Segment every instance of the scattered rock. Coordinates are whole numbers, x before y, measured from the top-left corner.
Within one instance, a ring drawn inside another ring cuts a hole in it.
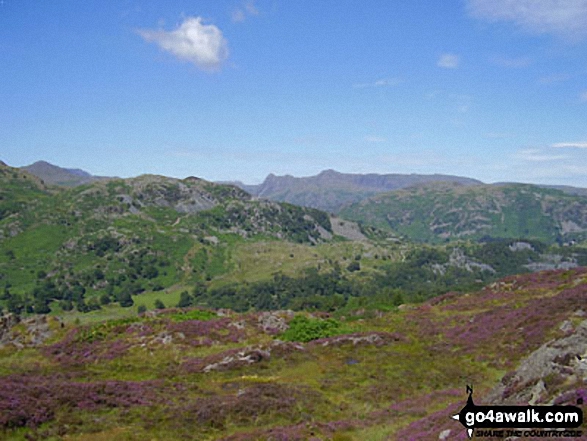
[[[534,251],[534,249],[531,244],[530,244],[526,242],[515,242],[510,245],[509,244],[509,249],[513,252],[528,250],[530,251]]]
[[[42,344],[53,335],[52,331],[49,324],[49,319],[44,315],[36,315],[23,319],[16,315],[12,314],[7,314],[0,317],[0,347],[8,345],[12,345],[18,348],[31,347],[36,347]],[[56,318],[50,319],[60,321]]]
[[[305,351],[305,346],[299,343],[287,342],[276,340],[267,345],[227,350],[218,354],[214,354],[203,358],[192,358],[185,360],[182,366],[183,370],[192,373],[206,373],[214,371],[222,371],[234,369],[268,360],[273,356],[280,357],[285,357],[295,352]]]
[[[241,330],[245,329],[246,325],[244,320],[239,320],[241,321],[232,322],[228,324],[229,327],[233,327],[239,330]]]
[[[331,217],[330,221],[332,228],[334,234],[345,238],[354,241],[367,241],[367,237],[361,232],[359,225],[355,222],[339,219],[341,218]]]
[[[20,317],[14,314],[10,313],[0,317],[0,347],[10,343],[11,338],[10,337],[10,332],[13,326],[20,322]]]
[[[234,354],[228,355],[218,362],[209,364],[201,370],[205,373],[220,370],[227,370],[249,364],[258,363],[262,361],[270,359],[270,351],[257,348],[245,349]]]
[[[442,431],[439,435],[438,439],[442,441],[447,440],[451,433],[451,430],[449,429],[445,429],[447,430]]]
[[[290,311],[286,311],[284,312],[263,312],[259,315],[258,320],[258,327],[267,333],[271,334],[275,334],[283,332],[290,328],[284,316],[284,315],[289,318],[294,314]]]
[[[309,345],[320,345],[324,347],[329,346],[339,346],[343,344],[350,343],[354,346],[361,344],[373,344],[377,346],[383,345],[387,343],[405,340],[405,337],[397,333],[377,332],[368,332],[366,333],[356,333],[318,339],[310,342]]]
[[[573,330],[573,326],[571,322],[569,320],[565,320],[560,326],[559,328],[562,332],[567,333],[571,332]]]

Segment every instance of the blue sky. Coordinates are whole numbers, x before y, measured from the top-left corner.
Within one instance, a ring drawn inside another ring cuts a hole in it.
[[[98,175],[135,176],[145,172],[180,177],[193,175],[212,180],[239,180],[249,183],[261,182],[268,173],[308,176],[329,168],[351,173],[444,173],[468,176],[488,182],[510,181],[587,186],[587,0],[567,0],[327,1],[284,0],[194,1],[76,1],[0,0],[0,159],[12,166],[23,166],[42,159],[64,167],[81,168]]]

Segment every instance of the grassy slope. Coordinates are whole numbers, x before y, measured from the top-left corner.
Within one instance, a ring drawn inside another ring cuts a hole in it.
[[[188,285],[197,280],[214,280],[232,269],[231,255],[243,243],[283,239],[296,243],[321,242],[317,225],[329,230],[328,216],[320,212],[288,205],[251,200],[247,194],[238,189],[193,179],[181,181],[154,176],[95,183],[66,190],[54,188],[50,191],[36,178],[20,170],[4,166],[0,170],[0,278],[3,284],[10,284],[12,294],[26,296],[41,283],[51,281],[63,289],[75,282],[81,282],[86,289],[87,298],[102,295],[115,283],[115,293],[120,289],[122,277],[136,279],[148,291],[158,286],[170,287],[179,283]],[[140,272],[151,266],[157,269],[157,275],[147,277]],[[98,269],[104,276],[93,277]],[[189,214],[180,211],[185,209],[193,211]],[[194,209],[194,202],[201,205]]]
[[[583,306],[587,286],[587,271],[583,269],[512,277],[478,292],[460,296],[446,296],[422,305],[385,314],[340,318],[346,332],[359,332],[374,339],[374,343],[328,340],[296,346],[275,343],[275,336],[259,329],[257,314],[233,315],[201,322],[171,311],[158,317],[109,322],[78,328],[71,324],[62,329],[55,324],[56,336],[44,348],[19,350],[4,347],[0,354],[0,383],[20,380],[19,397],[25,417],[31,418],[32,409],[49,409],[36,417],[44,422],[34,429],[10,429],[3,435],[17,440],[32,432],[44,439],[99,440],[105,439],[152,440],[187,439],[197,433],[198,439],[257,440],[273,438],[350,440],[357,439],[436,439],[442,430],[450,429],[460,436],[465,431],[448,417],[465,404],[464,385],[474,383],[476,396],[482,397],[507,372],[515,368],[519,361],[547,340],[562,335],[558,325],[565,320],[578,321],[572,314]],[[235,363],[221,371],[202,372],[204,367],[227,359],[239,348],[246,351],[259,347],[272,350],[271,355],[257,355],[254,363]],[[14,412],[7,400],[11,393],[7,387],[0,388],[0,405],[6,410],[2,418],[10,420]],[[81,386],[94,390],[89,402],[71,407],[67,404],[81,401],[76,392]],[[555,397],[577,386],[568,383],[547,391]],[[127,388],[135,388],[144,402],[136,403],[126,393]],[[43,401],[29,401],[29,397],[39,392],[39,386],[45,395]],[[108,390],[107,382],[117,387]]]
[[[574,238],[573,232],[564,230],[562,223],[570,220],[586,231],[585,216],[587,209],[587,198],[565,194],[561,191],[525,185],[487,186],[474,186],[468,187],[444,185],[426,187],[417,187],[376,196],[356,204],[351,205],[342,210],[340,216],[404,235],[412,240],[420,242],[438,242],[457,239],[478,239],[485,236],[497,238],[533,238],[552,244],[558,237]]]

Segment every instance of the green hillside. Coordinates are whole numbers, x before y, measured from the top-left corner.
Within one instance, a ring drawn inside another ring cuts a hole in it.
[[[466,385],[473,385],[476,403],[545,405],[549,403],[578,405],[585,411],[586,394],[580,358],[587,356],[587,323],[584,310],[587,275],[585,268],[511,277],[464,295],[450,294],[424,303],[369,315],[359,311],[346,315],[296,314],[288,311],[240,314],[193,309],[166,309],[157,313],[85,325],[65,324],[44,316],[20,320],[12,316],[4,317],[0,333],[0,438],[18,441],[36,439],[89,441],[112,440],[183,440],[187,439],[236,441],[303,440],[413,440],[467,439],[465,429],[451,417],[467,403]]]
[[[0,283],[7,291],[0,301],[12,301],[31,311],[43,312],[50,302],[58,301],[62,309],[97,307],[96,300],[102,296],[104,304],[146,291],[159,291],[180,283],[209,282],[230,270],[230,255],[237,244],[259,241],[280,241],[311,246],[333,241],[333,235],[329,217],[320,211],[253,199],[237,187],[219,185],[193,178],[180,180],[156,176],[143,176],[131,179],[102,181],[69,189],[47,187],[38,179],[21,170],[2,166],[0,172]],[[84,303],[94,297],[92,306]]]
[[[587,198],[568,194],[559,190],[519,184],[496,186],[481,185],[464,187],[459,185],[439,184],[431,186],[422,186],[381,194],[343,208],[340,216],[398,234],[417,242],[437,243],[456,240],[488,240],[496,238],[518,238],[537,239],[547,243],[560,243],[584,239],[587,235]]]
[[[133,315],[138,306],[150,309],[163,306],[196,305],[241,311],[286,309],[331,311],[358,308],[389,308],[404,302],[422,301],[445,292],[470,290],[508,275],[547,269],[571,268],[587,264],[587,250],[581,246],[559,247],[538,241],[501,240],[478,244],[465,242],[427,247],[397,239],[377,229],[364,227],[362,231],[353,222],[332,218],[318,210],[256,199],[237,187],[211,183],[193,177],[182,180],[156,176],[100,181],[72,188],[48,187],[36,178],[20,170],[1,166],[0,272],[0,307],[17,314],[46,313],[79,320],[78,312],[85,313],[84,321]]]
[[[572,233],[583,225],[563,218],[569,213],[582,217],[581,198],[527,186],[413,189],[400,194],[437,204],[433,213],[445,222],[471,219],[465,210],[493,210],[506,225],[546,232],[534,239],[493,237],[484,241],[456,241],[422,244],[402,240],[379,229],[330,216],[319,210],[256,199],[237,187],[210,183],[194,177],[181,180],[152,175],[96,182],[71,188],[48,186],[23,170],[0,166],[0,439],[29,440],[235,440],[376,440],[437,439],[449,429],[453,439],[464,439],[464,430],[448,417],[465,404],[465,384],[475,384],[476,397],[498,404],[529,401],[570,403],[585,395],[579,367],[566,352],[587,357],[587,324],[583,308],[587,286],[587,249],[583,244],[557,246],[556,226],[538,215],[545,212]],[[545,369],[532,377],[524,366],[538,358]],[[520,218],[510,199],[533,215]],[[424,201],[411,223],[424,216]],[[442,211],[448,203],[455,203],[451,212]]]

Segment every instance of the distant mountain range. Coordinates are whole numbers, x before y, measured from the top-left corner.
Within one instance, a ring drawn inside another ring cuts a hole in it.
[[[333,170],[326,170],[315,176],[301,177],[268,175],[264,182],[258,185],[247,185],[240,182],[231,182],[253,195],[272,200],[320,209],[328,212],[337,213],[343,206],[360,201],[371,196],[382,193],[428,183],[441,182],[456,183],[462,185],[479,185],[483,182],[470,178],[448,175],[434,174],[430,175],[410,174],[354,174],[340,173]]]
[[[335,213],[341,217],[401,235],[413,241],[435,243],[453,240],[468,239],[476,240],[494,238],[530,238],[539,239],[549,243],[582,240],[587,236],[587,189],[564,186],[544,186],[510,183],[485,184],[477,180],[453,175],[347,174],[326,170],[315,176],[299,178],[291,176],[277,176],[270,174],[261,185],[234,184],[259,197],[311,207]]]
[[[111,178],[99,176],[94,176],[84,170],[78,169],[70,169],[59,167],[44,161],[38,161],[28,166],[23,167],[21,168],[43,180],[46,184],[72,187]]]
[[[388,174],[350,174],[327,170],[315,176],[303,177],[268,175],[262,184],[248,185],[241,182],[227,182],[256,197],[276,202],[284,202],[337,214],[341,217],[405,237],[412,241],[434,243],[464,239],[478,240],[492,238],[534,238],[550,243],[563,243],[587,238],[587,189],[564,186],[541,186],[525,184],[501,183],[488,185],[474,179],[452,175]],[[72,187],[110,178],[94,176],[82,170],[61,168],[41,161],[22,168],[49,184]]]

